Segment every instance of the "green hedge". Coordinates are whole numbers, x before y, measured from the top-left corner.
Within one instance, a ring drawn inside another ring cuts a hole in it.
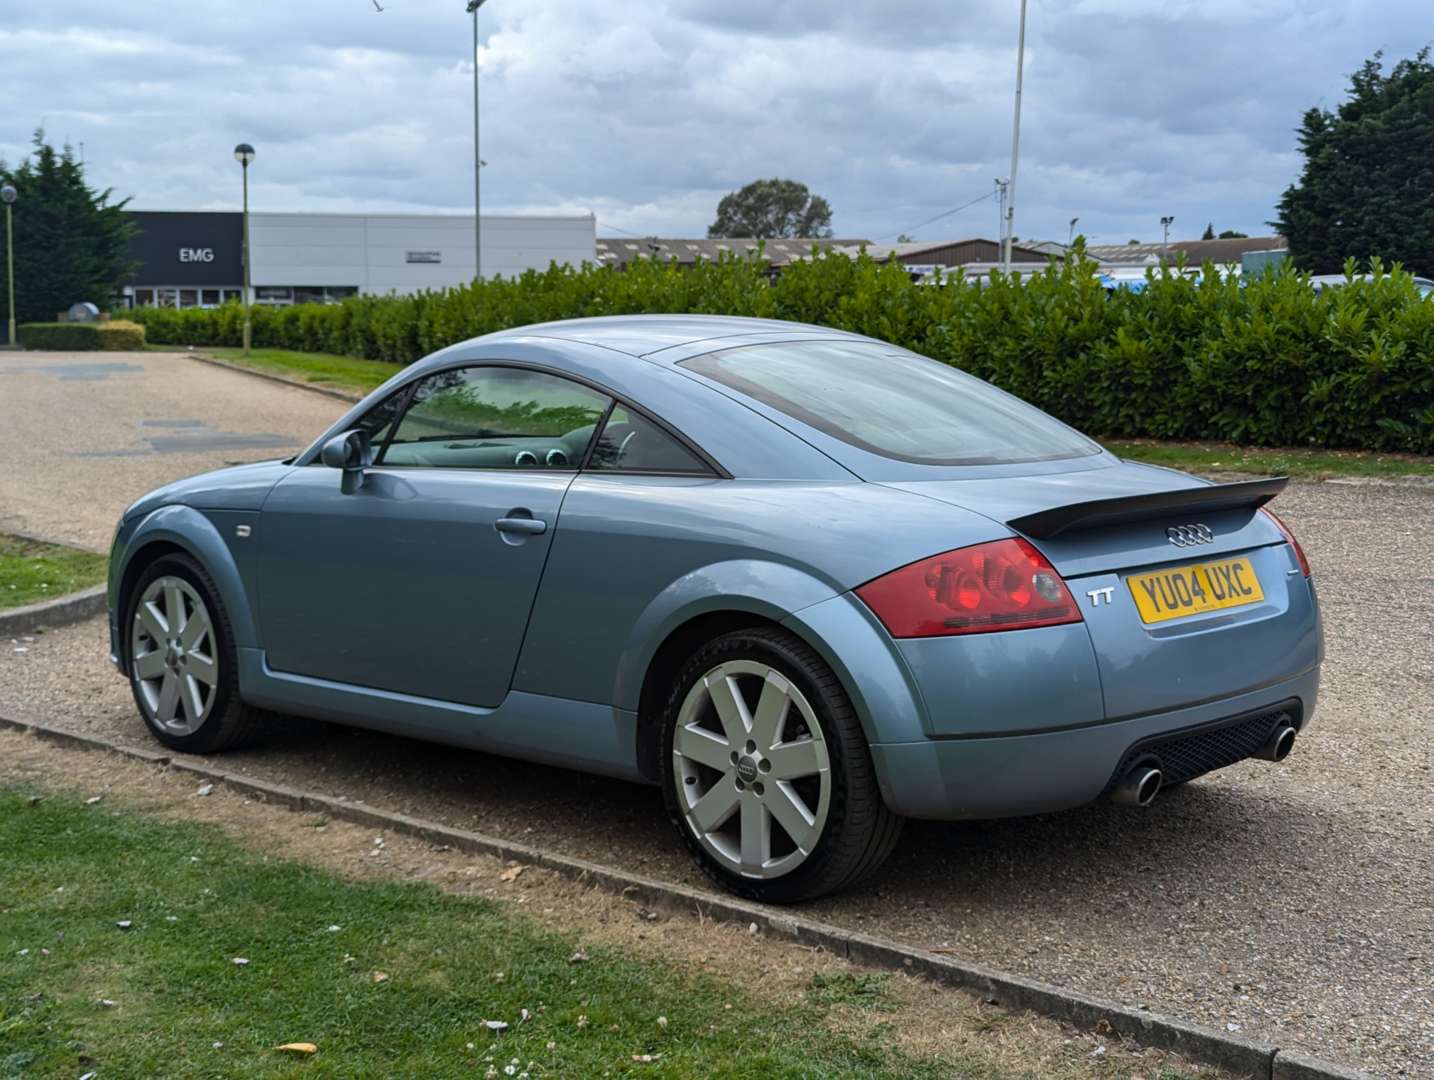
[[[26,323],[17,327],[16,336],[21,347],[28,349],[62,351],[128,351],[144,349],[146,341],[146,328],[141,324],[127,320],[112,320],[107,322],[85,323],[70,322],[58,323]]]
[[[1409,276],[1397,270],[1316,295],[1299,275],[1287,270],[1241,281],[1216,275],[1154,274],[1144,290],[1107,292],[1093,276],[1094,264],[1071,257],[1026,281],[997,277],[985,286],[914,286],[901,268],[833,254],[790,266],[770,285],[760,265],[734,258],[685,270],[644,260],[621,272],[609,267],[557,267],[406,297],[360,297],[338,304],[254,309],[254,344],[408,363],[447,344],[499,329],[555,319],[647,312],[681,312],[763,316],[829,325],[892,341],[985,378],[1094,435],[1220,440],[1259,445],[1344,447],[1434,453],[1434,303],[1421,300]],[[214,310],[142,309],[132,314],[146,325],[152,343],[238,345],[243,309],[232,303]]]

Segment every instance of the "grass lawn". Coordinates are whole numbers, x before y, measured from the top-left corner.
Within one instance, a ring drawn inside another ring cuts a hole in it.
[[[1104,446],[1123,457],[1198,473],[1223,472],[1249,473],[1267,476],[1284,475],[1299,479],[1315,480],[1333,477],[1367,477],[1434,476],[1434,458],[1398,454],[1314,449],[1279,449],[1244,447],[1219,443],[1173,443],[1144,440],[1105,440]]]
[[[105,555],[0,534],[0,609],[16,607],[66,595],[101,583],[105,580],[108,560]]]
[[[575,940],[543,930],[511,908],[423,885],[349,882],[312,868],[247,852],[208,826],[150,818],[49,793],[37,801],[0,786],[0,1073],[7,1077],[229,1076],[620,1077],[971,1077],[996,1075],[960,1056],[918,1060],[893,1049],[878,1023],[865,1036],[845,1033],[828,1021],[840,1009],[883,1009],[881,975],[822,977],[780,1009],[730,983],[590,945],[577,961]],[[312,1053],[276,1049],[289,1042],[314,1044]]]
[[[232,363],[324,386],[365,395],[402,369],[396,364],[337,355],[265,348],[252,349],[247,361],[239,348],[205,347],[196,351]]]

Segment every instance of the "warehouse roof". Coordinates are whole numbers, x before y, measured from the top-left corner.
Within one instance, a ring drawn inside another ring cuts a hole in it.
[[[868,256],[878,263],[893,259],[908,264],[921,264],[930,263],[953,266],[999,258],[1001,243],[981,236],[955,240],[914,241],[892,244],[875,244],[864,242],[856,242],[840,249],[855,258],[863,247]],[[1042,253],[1015,244],[1012,249],[1012,258],[1017,261],[1039,261]]]
[[[860,239],[824,239],[802,238],[761,240],[749,238],[694,238],[633,237],[629,238],[597,238],[596,255],[599,264],[622,266],[638,257],[656,257],[663,262],[675,260],[680,264],[689,265],[699,260],[716,261],[725,255],[757,256],[759,250],[772,265],[781,267],[794,259],[808,256],[813,246],[825,250],[836,246],[859,245],[867,242]]]
[[[1186,241],[1172,241],[1169,245],[1170,258],[1174,262],[1182,253],[1189,264],[1196,265],[1209,261],[1219,265],[1238,263],[1246,252],[1288,249],[1287,239],[1277,235],[1272,236]],[[1090,257],[1107,264],[1158,265],[1165,251],[1165,246],[1160,243],[1142,243],[1138,244],[1089,245],[1086,250]]]

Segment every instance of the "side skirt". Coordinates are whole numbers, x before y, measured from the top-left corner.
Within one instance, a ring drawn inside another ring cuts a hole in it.
[[[636,763],[636,712],[606,705],[511,690],[499,707],[485,708],[275,671],[269,667],[262,649],[239,649],[241,694],[248,703],[278,711],[645,783]]]

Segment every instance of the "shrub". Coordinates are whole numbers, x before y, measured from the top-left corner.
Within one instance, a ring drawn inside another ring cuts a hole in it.
[[[88,351],[101,348],[97,323],[26,323],[18,326],[16,334],[19,345],[27,349],[62,351]]]
[[[254,345],[332,352],[406,364],[446,345],[495,330],[551,320],[631,313],[712,313],[758,316],[822,324],[872,335],[966,369],[1094,435],[1223,440],[1254,445],[1310,445],[1434,453],[1434,302],[1422,301],[1409,276],[1397,268],[1317,294],[1289,268],[1241,281],[1206,269],[1198,279],[1175,272],[1150,272],[1145,290],[1108,292],[1094,276],[1094,265],[1074,254],[1031,277],[994,275],[978,289],[960,278],[943,286],[914,285],[900,266],[826,254],[790,266],[771,283],[761,262],[734,257],[688,269],[641,259],[626,268],[561,266],[410,296],[360,296],[339,304],[252,309]],[[132,313],[152,342],[195,346],[239,344],[243,309],[232,303],[214,310],[141,309]]]
[[[111,320],[95,324],[98,335],[98,347],[103,350],[112,351],[134,351],[144,349],[146,342],[146,332],[144,326],[128,320]]]
[[[17,329],[18,344],[27,349],[65,351],[86,351],[99,350],[118,351],[143,349],[146,341],[146,327],[128,319],[91,323],[67,322],[22,324]]]

